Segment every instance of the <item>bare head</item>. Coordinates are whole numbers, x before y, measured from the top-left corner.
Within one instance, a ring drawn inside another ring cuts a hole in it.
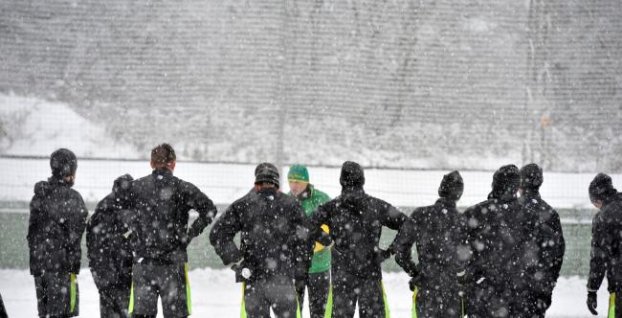
[[[153,170],[160,169],[166,169],[172,171],[174,170],[176,163],[176,155],[174,150],[172,146],[166,143],[162,143],[153,148],[151,152],[151,159],[150,164]]]

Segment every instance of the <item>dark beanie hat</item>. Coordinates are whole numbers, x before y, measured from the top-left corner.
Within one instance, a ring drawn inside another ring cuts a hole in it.
[[[453,171],[448,174],[444,175],[439,188],[438,193],[440,197],[449,199],[454,201],[458,201],[463,194],[464,186],[463,179],[458,171]]]
[[[344,187],[361,187],[364,185],[365,181],[364,173],[362,167],[358,163],[350,161],[343,162],[340,178],[340,184]]]
[[[613,186],[611,177],[603,173],[598,173],[595,177],[591,182],[588,189],[590,200],[593,202],[597,200],[605,200],[617,193],[617,190]]]
[[[280,177],[278,169],[273,164],[266,162],[258,164],[255,170],[255,184],[264,183],[269,183],[273,184],[278,187],[280,186]]]
[[[77,168],[77,158],[73,152],[65,148],[61,148],[53,152],[50,157],[50,164],[53,176],[61,178],[72,175],[76,172]]]
[[[520,180],[519,170],[517,166],[511,164],[500,167],[493,175],[492,190],[491,197],[498,199],[506,199],[514,196],[517,192]]]
[[[524,166],[520,169],[520,187],[524,189],[529,189],[538,190],[543,182],[543,171],[536,163],[531,163]]]

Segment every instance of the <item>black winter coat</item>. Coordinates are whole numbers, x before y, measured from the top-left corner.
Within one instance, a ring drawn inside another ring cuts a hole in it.
[[[486,280],[486,286],[491,286],[494,290],[506,292],[513,289],[514,282],[523,280],[521,273],[524,269],[519,267],[515,261],[518,255],[522,252],[524,244],[527,240],[529,235],[528,231],[531,221],[523,211],[521,206],[515,197],[509,198],[492,198],[467,209],[464,214],[467,225],[467,241],[471,249],[472,255],[466,267],[468,288],[477,288],[477,283]]]
[[[416,268],[412,262],[409,248],[404,251],[399,251],[396,260],[410,275],[415,276],[420,288],[434,290],[458,291],[458,274],[464,271],[466,263],[471,256],[466,239],[466,227],[463,215],[458,212],[455,201],[439,198],[434,205],[415,209],[410,217],[413,221],[415,231],[410,231],[410,238],[402,237],[395,240],[407,240],[400,243],[408,247],[412,246],[413,241],[416,245],[419,264]],[[406,235],[407,231],[401,231],[400,236]],[[408,261],[412,264],[403,264]]]
[[[332,255],[332,271],[343,271],[359,277],[373,279],[381,279],[381,263],[386,257],[385,252],[379,248],[379,242],[383,226],[396,230],[401,230],[404,224],[411,225],[406,216],[393,206],[386,202],[366,194],[362,188],[344,188],[340,196],[318,207],[317,211],[312,216],[310,220],[314,238],[321,234],[320,227],[324,223],[331,229],[330,235],[334,245]]]
[[[112,193],[99,202],[94,213],[89,220],[87,227],[86,241],[89,264],[95,284],[99,290],[114,288],[129,289],[131,284],[132,260],[132,253],[128,236],[129,228],[124,222],[124,215],[131,213],[128,209],[130,204],[129,197],[129,189],[123,189],[121,183],[125,182],[129,184],[130,180],[120,178],[115,181]]]
[[[525,289],[527,293],[545,295],[549,300],[556,283],[562,266],[565,249],[565,243],[558,213],[540,197],[539,193],[528,190],[518,199],[523,208],[523,213],[527,214],[526,218],[528,227],[526,231],[528,234],[527,241],[524,243],[522,252],[517,255],[516,260],[518,265],[525,273],[523,282],[526,283]]]
[[[594,217],[592,223],[592,233],[591,252],[590,269],[587,287],[589,291],[597,291],[606,275],[608,283],[608,292],[622,292],[622,226],[622,200],[616,195],[604,201],[603,206],[599,212]]]
[[[309,233],[305,223],[307,219],[301,206],[295,199],[274,189],[263,189],[258,192],[253,190],[230,205],[221,217],[217,219],[210,233],[210,241],[225,265],[229,265],[241,262],[237,267],[251,270],[250,281],[268,278],[279,275],[283,275],[293,278],[301,278],[306,276],[312,249],[313,241],[309,240]],[[240,247],[236,246],[233,240],[237,233],[241,234]]]
[[[217,212],[216,208],[210,199],[195,186],[176,177],[168,169],[153,170],[151,175],[136,180],[132,183],[131,198],[131,208],[135,212],[130,222],[130,228],[133,232],[131,236],[131,245],[134,252],[134,261],[138,262],[144,259],[153,262],[161,262],[169,264],[175,264],[187,262],[187,246],[193,238],[199,235],[210,224]],[[196,210],[199,216],[188,229],[189,210]]]
[[[27,237],[30,254],[30,271],[32,275],[40,275],[44,272],[71,273],[79,273],[81,261],[81,239],[85,229],[88,212],[81,195],[61,179],[52,177],[45,181],[38,182],[33,189],[35,193],[30,203],[30,217]]]

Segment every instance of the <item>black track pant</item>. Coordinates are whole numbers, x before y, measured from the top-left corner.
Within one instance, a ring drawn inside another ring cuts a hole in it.
[[[466,312],[469,318],[505,318],[514,317],[510,311],[511,301],[513,297],[509,287],[504,288],[500,287],[496,288],[485,281],[480,284],[472,287],[468,290],[466,298]]]
[[[375,279],[363,278],[341,271],[333,270],[332,275],[332,285],[326,310],[327,315],[324,317],[339,318],[353,318],[357,301],[359,306],[359,318],[382,318],[389,317],[389,311],[381,280],[376,278]]]
[[[270,309],[272,309],[277,318],[296,318],[299,312],[299,309],[295,287],[291,278],[284,276],[276,276],[246,283],[244,285],[244,292],[243,307],[247,318],[270,318]]]
[[[73,317],[79,314],[78,303],[79,305],[77,278],[75,274],[67,273],[45,273],[39,276],[35,276],[35,285],[37,300],[38,311],[39,317]]]
[[[124,286],[117,286],[115,287],[107,288],[99,291],[100,301],[100,316],[103,318],[124,318],[128,317],[128,310],[130,295],[130,286],[122,287]]]
[[[525,290],[524,291],[515,293],[515,295],[512,300],[511,312],[515,318],[544,318],[545,314],[551,303],[551,294],[538,293],[537,291]]]
[[[302,308],[304,303],[304,298],[305,286],[308,291],[309,296],[310,318],[323,318],[325,312],[326,304],[328,297],[330,285],[330,271],[324,271],[326,272],[314,273],[309,274],[304,286],[301,288],[297,288],[298,299],[300,308]]]
[[[451,318],[456,318],[463,317],[463,308],[462,299],[458,294],[458,288],[449,288],[441,290],[427,289],[423,288],[415,290],[413,297],[414,305],[414,313],[413,318],[434,318],[438,317]]]
[[[190,288],[188,280],[186,264],[161,264],[147,263],[143,262],[133,266],[132,275],[133,286],[131,292],[129,310],[131,316],[138,317],[155,317],[157,314],[157,301],[160,296],[162,303],[163,314],[165,318],[175,318],[186,317],[190,315]]]

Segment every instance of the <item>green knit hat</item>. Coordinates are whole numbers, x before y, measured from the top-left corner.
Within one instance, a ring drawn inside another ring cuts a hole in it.
[[[288,174],[288,181],[310,182],[309,181],[309,176],[308,171],[306,166],[298,164],[295,164],[290,167]]]

